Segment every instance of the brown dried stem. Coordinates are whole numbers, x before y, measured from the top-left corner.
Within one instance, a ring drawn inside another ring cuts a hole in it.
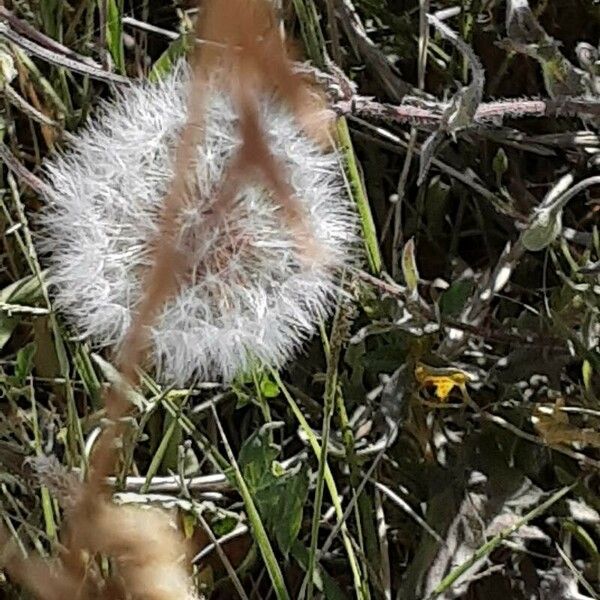
[[[572,117],[600,117],[600,101],[582,98],[568,97],[561,99],[510,99],[480,103],[473,117],[473,126],[500,123],[505,119],[555,117],[559,116]],[[441,123],[446,104],[431,101],[421,106],[410,104],[395,105],[378,102],[370,98],[354,94],[353,98],[340,100],[333,103],[332,107],[339,115],[353,115],[368,119],[401,124],[409,124],[417,127],[429,129]]]

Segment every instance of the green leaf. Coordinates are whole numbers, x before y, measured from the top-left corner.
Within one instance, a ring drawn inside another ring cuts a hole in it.
[[[116,71],[124,75],[125,71],[125,65],[123,39],[123,29],[121,16],[123,12],[123,0],[119,0],[118,5],[116,0],[106,0],[106,7],[107,12],[106,17],[106,38],[107,46],[115,65]]]
[[[231,466],[227,475],[232,478],[243,499],[255,539],[258,545],[273,585],[277,598],[281,600],[289,600],[290,596],[287,591],[279,563],[274,554],[272,546],[266,530],[276,517],[272,500],[274,486],[256,486],[257,480],[261,483],[276,480],[267,467],[265,474],[265,464],[270,463],[270,457],[278,452],[269,442],[269,428],[263,427],[256,433],[252,435],[242,447],[238,461],[233,460],[228,444],[226,447],[228,451]],[[224,436],[220,423],[216,421],[222,436]],[[252,481],[247,480],[243,471],[251,477]]]
[[[13,303],[11,304],[33,305],[42,298],[42,292],[40,282],[37,277],[32,275],[24,278],[12,283],[0,291],[0,302]]]
[[[404,246],[402,254],[402,269],[407,288],[412,295],[416,294],[418,285],[419,275],[416,263],[414,239],[412,237]]]
[[[100,408],[102,400],[102,386],[94,370],[87,346],[82,344],[75,345],[72,353],[74,361],[75,368],[87,393],[90,397],[93,407],[97,409]]]
[[[307,469],[302,469],[288,479],[284,489],[279,496],[279,501],[277,511],[278,518],[274,520],[274,533],[281,552],[287,557],[291,548],[298,536],[301,527],[304,507],[307,499],[309,486],[309,479]]]
[[[314,571],[313,580],[316,588],[324,593],[326,600],[347,600],[348,596],[341,590],[337,582],[320,566]],[[297,540],[293,544],[291,548],[291,554],[305,572],[308,564],[308,549],[303,545],[301,541]]]
[[[280,477],[284,476],[287,472],[284,466],[278,461],[276,460],[272,462],[271,466],[271,470],[272,474],[276,477]]]
[[[251,491],[256,493],[264,487],[268,487],[269,481],[278,479],[272,473],[271,468],[271,464],[278,454],[278,450],[270,444],[267,431],[263,428],[249,437],[242,446],[238,460],[239,465],[247,484]]]
[[[473,291],[474,287],[474,281],[469,279],[464,279],[452,283],[450,287],[442,293],[440,300],[440,309],[442,314],[446,316],[456,316],[462,310]]]
[[[260,387],[260,391],[264,398],[274,398],[278,396],[280,392],[279,387],[276,383],[265,374],[261,380]]]
[[[270,442],[267,428],[263,428],[246,440],[241,449],[238,460],[239,466],[249,490],[253,497],[259,512],[266,526],[270,530],[274,518],[277,501],[277,490],[280,486],[282,481],[279,477],[275,476],[272,470],[272,464],[279,452]]]
[[[172,42],[167,49],[155,62],[149,74],[148,79],[153,82],[158,81],[168,74],[172,69],[174,65],[180,58],[184,56],[191,46],[190,38],[187,34],[183,34]]]
[[[18,318],[10,317],[3,313],[0,313],[0,350],[4,347],[9,340],[12,334],[18,323]]]
[[[497,182],[500,182],[502,177],[508,168],[508,159],[506,153],[503,148],[500,148],[494,157],[492,164],[493,169],[496,176]]]
[[[573,534],[585,549],[591,557],[596,559],[600,557],[596,543],[584,527],[569,519],[564,519],[561,524],[563,529]]]
[[[382,268],[382,259],[379,248],[378,239],[373,216],[364,185],[361,177],[350,134],[350,130],[346,121],[342,116],[337,123],[338,142],[341,154],[344,160],[344,167],[346,171],[350,194],[356,204],[358,212],[365,246],[370,269],[373,273],[379,273]],[[296,5],[303,4],[297,0]]]
[[[34,357],[36,350],[36,345],[32,342],[23,347],[18,351],[16,359],[15,376],[24,386],[26,378],[30,375],[32,370]]]
[[[530,251],[539,251],[552,244],[559,234],[562,227],[562,210],[542,210],[537,213],[529,227],[522,235],[522,242],[526,249]]]
[[[309,480],[307,471],[303,469],[295,471],[285,470],[276,459],[280,452],[270,441],[269,428],[265,427],[252,435],[243,445],[238,459],[238,463],[248,487],[253,497],[260,515],[270,534],[274,535],[282,552],[287,556],[299,533],[308,492]]]
[[[589,360],[584,360],[582,367],[582,375],[585,388],[587,392],[591,394],[592,390],[592,384],[593,368]]]
[[[97,364],[106,380],[111,384],[117,386],[123,386],[124,392],[127,399],[129,401],[142,412],[146,412],[146,402],[144,396],[136,391],[133,387],[126,382],[116,368],[97,354],[92,354],[91,359]]]
[[[224,516],[221,518],[217,518],[211,521],[211,526],[213,531],[216,536],[221,537],[233,531],[239,523],[239,520],[231,516]]]

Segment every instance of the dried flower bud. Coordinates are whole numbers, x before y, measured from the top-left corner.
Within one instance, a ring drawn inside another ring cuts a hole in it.
[[[295,117],[273,98],[262,98],[259,114],[271,152],[281,165],[296,198],[305,213],[303,226],[313,238],[311,248],[319,250],[308,266],[303,250],[281,207],[261,183],[245,182],[229,207],[215,218],[213,202],[226,169],[240,144],[239,121],[230,99],[222,92],[207,93],[205,127],[190,180],[191,198],[179,215],[178,250],[185,263],[175,296],[166,304],[151,330],[151,358],[162,381],[183,384],[196,377],[230,379],[256,362],[278,366],[288,360],[314,331],[318,319],[327,315],[336,291],[337,271],[354,260],[357,234],[355,213],[347,196],[336,153],[326,153],[305,135]],[[161,205],[173,173],[173,150],[186,120],[186,99],[190,78],[189,68],[182,63],[159,84],[140,84],[126,90],[116,102],[105,104],[98,118],[81,133],[68,152],[46,164],[46,178],[53,192],[40,216],[39,246],[52,268],[50,282],[56,305],[79,333],[101,346],[121,344],[143,292],[144,274],[151,265]]]

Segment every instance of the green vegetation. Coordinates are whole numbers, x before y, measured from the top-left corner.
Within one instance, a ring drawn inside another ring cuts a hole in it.
[[[135,407],[115,478],[115,501],[173,508],[194,552],[194,580],[206,598],[447,599],[600,598],[600,175],[600,6],[591,0],[486,0],[295,0],[283,2],[284,22],[339,115],[336,134],[349,191],[357,206],[365,247],[363,266],[345,274],[335,315],[284,371],[257,370],[227,387],[203,381],[188,389],[162,389],[148,371],[128,396]],[[0,80],[3,90],[0,150],[0,513],[7,537],[26,552],[54,557],[69,495],[67,474],[85,474],[93,438],[103,420],[103,388],[120,380],[109,353],[80,340],[55,311],[47,287],[48,273],[35,248],[35,216],[40,204],[40,169],[45,156],[63,147],[100,102],[119,90],[126,94],[127,78],[160,78],[190,47],[197,7],[188,2],[16,0],[0,8]],[[0,593],[6,598],[26,597],[0,570]]]

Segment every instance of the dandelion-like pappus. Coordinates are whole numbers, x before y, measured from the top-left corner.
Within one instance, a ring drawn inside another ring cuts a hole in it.
[[[177,291],[170,297],[151,326],[148,357],[163,382],[183,384],[195,378],[229,380],[258,362],[279,367],[294,355],[328,313],[337,292],[336,280],[340,270],[354,260],[357,234],[355,214],[347,194],[336,152],[327,152],[306,135],[290,109],[273,95],[260,98],[258,115],[270,153],[277,161],[301,211],[304,229],[316,251],[312,261],[305,261],[305,250],[270,189],[257,178],[243,181],[232,200],[216,215],[213,200],[241,143],[238,111],[226,90],[207,84],[203,132],[195,152],[189,187],[193,190],[178,215],[174,242],[184,266],[178,274]],[[137,84],[122,92],[115,101],[103,104],[95,118],[64,153],[46,164],[46,179],[52,192],[41,214],[39,244],[51,269],[50,283],[55,305],[79,334],[102,346],[122,344],[144,292],[144,277],[152,262],[162,203],[174,173],[174,150],[186,121],[191,76],[189,67],[183,61],[162,82]]]

